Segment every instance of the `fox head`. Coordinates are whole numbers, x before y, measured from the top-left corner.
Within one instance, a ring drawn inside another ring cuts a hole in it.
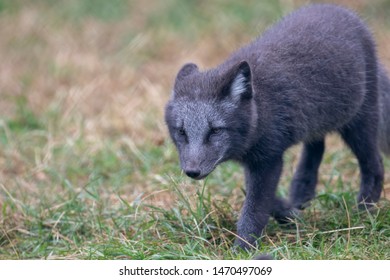
[[[230,159],[239,160],[247,150],[250,140],[250,135],[255,125],[257,116],[254,102],[250,67],[248,63],[244,61],[232,66],[220,67],[202,73],[194,63],[185,64],[178,73],[176,78],[172,96],[166,107],[165,118],[171,138],[175,144],[179,154],[181,167],[187,176],[199,180],[207,176],[218,164]]]

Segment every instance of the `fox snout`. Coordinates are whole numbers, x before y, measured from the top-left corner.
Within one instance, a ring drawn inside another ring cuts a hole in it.
[[[193,158],[189,160],[182,159],[182,163],[181,166],[184,173],[189,177],[196,180],[200,180],[206,177],[206,176],[212,171],[208,169],[207,164],[205,164],[205,161],[198,158],[191,157]]]
[[[185,174],[189,177],[195,179],[196,179],[201,175],[201,171],[198,169],[186,169],[188,170],[184,170]]]
[[[214,170],[217,165],[223,161],[223,150],[218,150],[217,148],[211,149],[198,146],[194,148],[190,147],[186,149],[181,150],[179,149],[181,168],[186,175],[191,178],[196,180],[200,180],[206,177]]]
[[[206,160],[200,160],[202,161],[197,162],[199,161],[182,162],[182,169],[185,174],[189,177],[196,180],[200,180],[203,179],[209,175],[214,169],[218,162],[217,162],[213,160],[208,161]]]
[[[206,176],[203,176],[200,164],[199,164],[194,161],[189,161],[191,162],[182,162],[185,164],[182,164],[182,168],[184,172],[188,177],[199,180],[205,177]]]

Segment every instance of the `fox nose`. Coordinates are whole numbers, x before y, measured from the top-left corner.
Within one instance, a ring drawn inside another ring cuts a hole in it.
[[[201,173],[200,170],[190,169],[191,170],[187,170],[185,171],[186,175],[190,177],[195,179],[195,178],[199,177]]]

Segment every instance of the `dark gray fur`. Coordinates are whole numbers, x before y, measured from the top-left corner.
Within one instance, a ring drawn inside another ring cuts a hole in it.
[[[223,63],[215,68],[201,72],[195,64],[187,64],[179,71],[175,83],[172,97],[167,105],[165,118],[172,138],[179,152],[181,166],[187,175],[196,179],[204,179],[219,163],[229,160],[239,161],[245,169],[246,197],[237,227],[239,238],[235,243],[244,248],[256,242],[271,215],[281,222],[285,221],[295,209],[303,209],[314,196],[318,170],[325,147],[324,138],[329,132],[338,132],[357,157],[361,173],[361,183],[358,200],[362,207],[378,201],[382,189],[384,173],[378,143],[383,151],[389,153],[390,149],[390,82],[383,68],[378,61],[373,39],[367,27],[353,12],[338,6],[325,4],[306,6],[294,12],[269,29],[259,38],[235,52]],[[299,142],[304,143],[301,159],[291,184],[290,199],[285,201],[275,196],[276,189],[282,169],[282,157],[286,149]]]
[[[379,123],[379,144],[380,148],[385,154],[390,155],[390,120],[389,122],[390,114],[390,81],[384,68],[381,64],[379,67],[378,81],[379,103],[379,110],[380,114]]]

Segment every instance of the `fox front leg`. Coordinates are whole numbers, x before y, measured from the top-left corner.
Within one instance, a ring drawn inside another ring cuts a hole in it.
[[[273,211],[275,203],[279,203],[275,196],[277,186],[281,173],[283,164],[281,156],[273,160],[268,160],[267,163],[259,165],[249,164],[245,165],[246,194],[246,198],[244,202],[241,214],[237,226],[238,236],[235,243],[241,248],[248,249],[256,245],[256,241],[261,235],[264,228],[268,222],[269,218]]]

